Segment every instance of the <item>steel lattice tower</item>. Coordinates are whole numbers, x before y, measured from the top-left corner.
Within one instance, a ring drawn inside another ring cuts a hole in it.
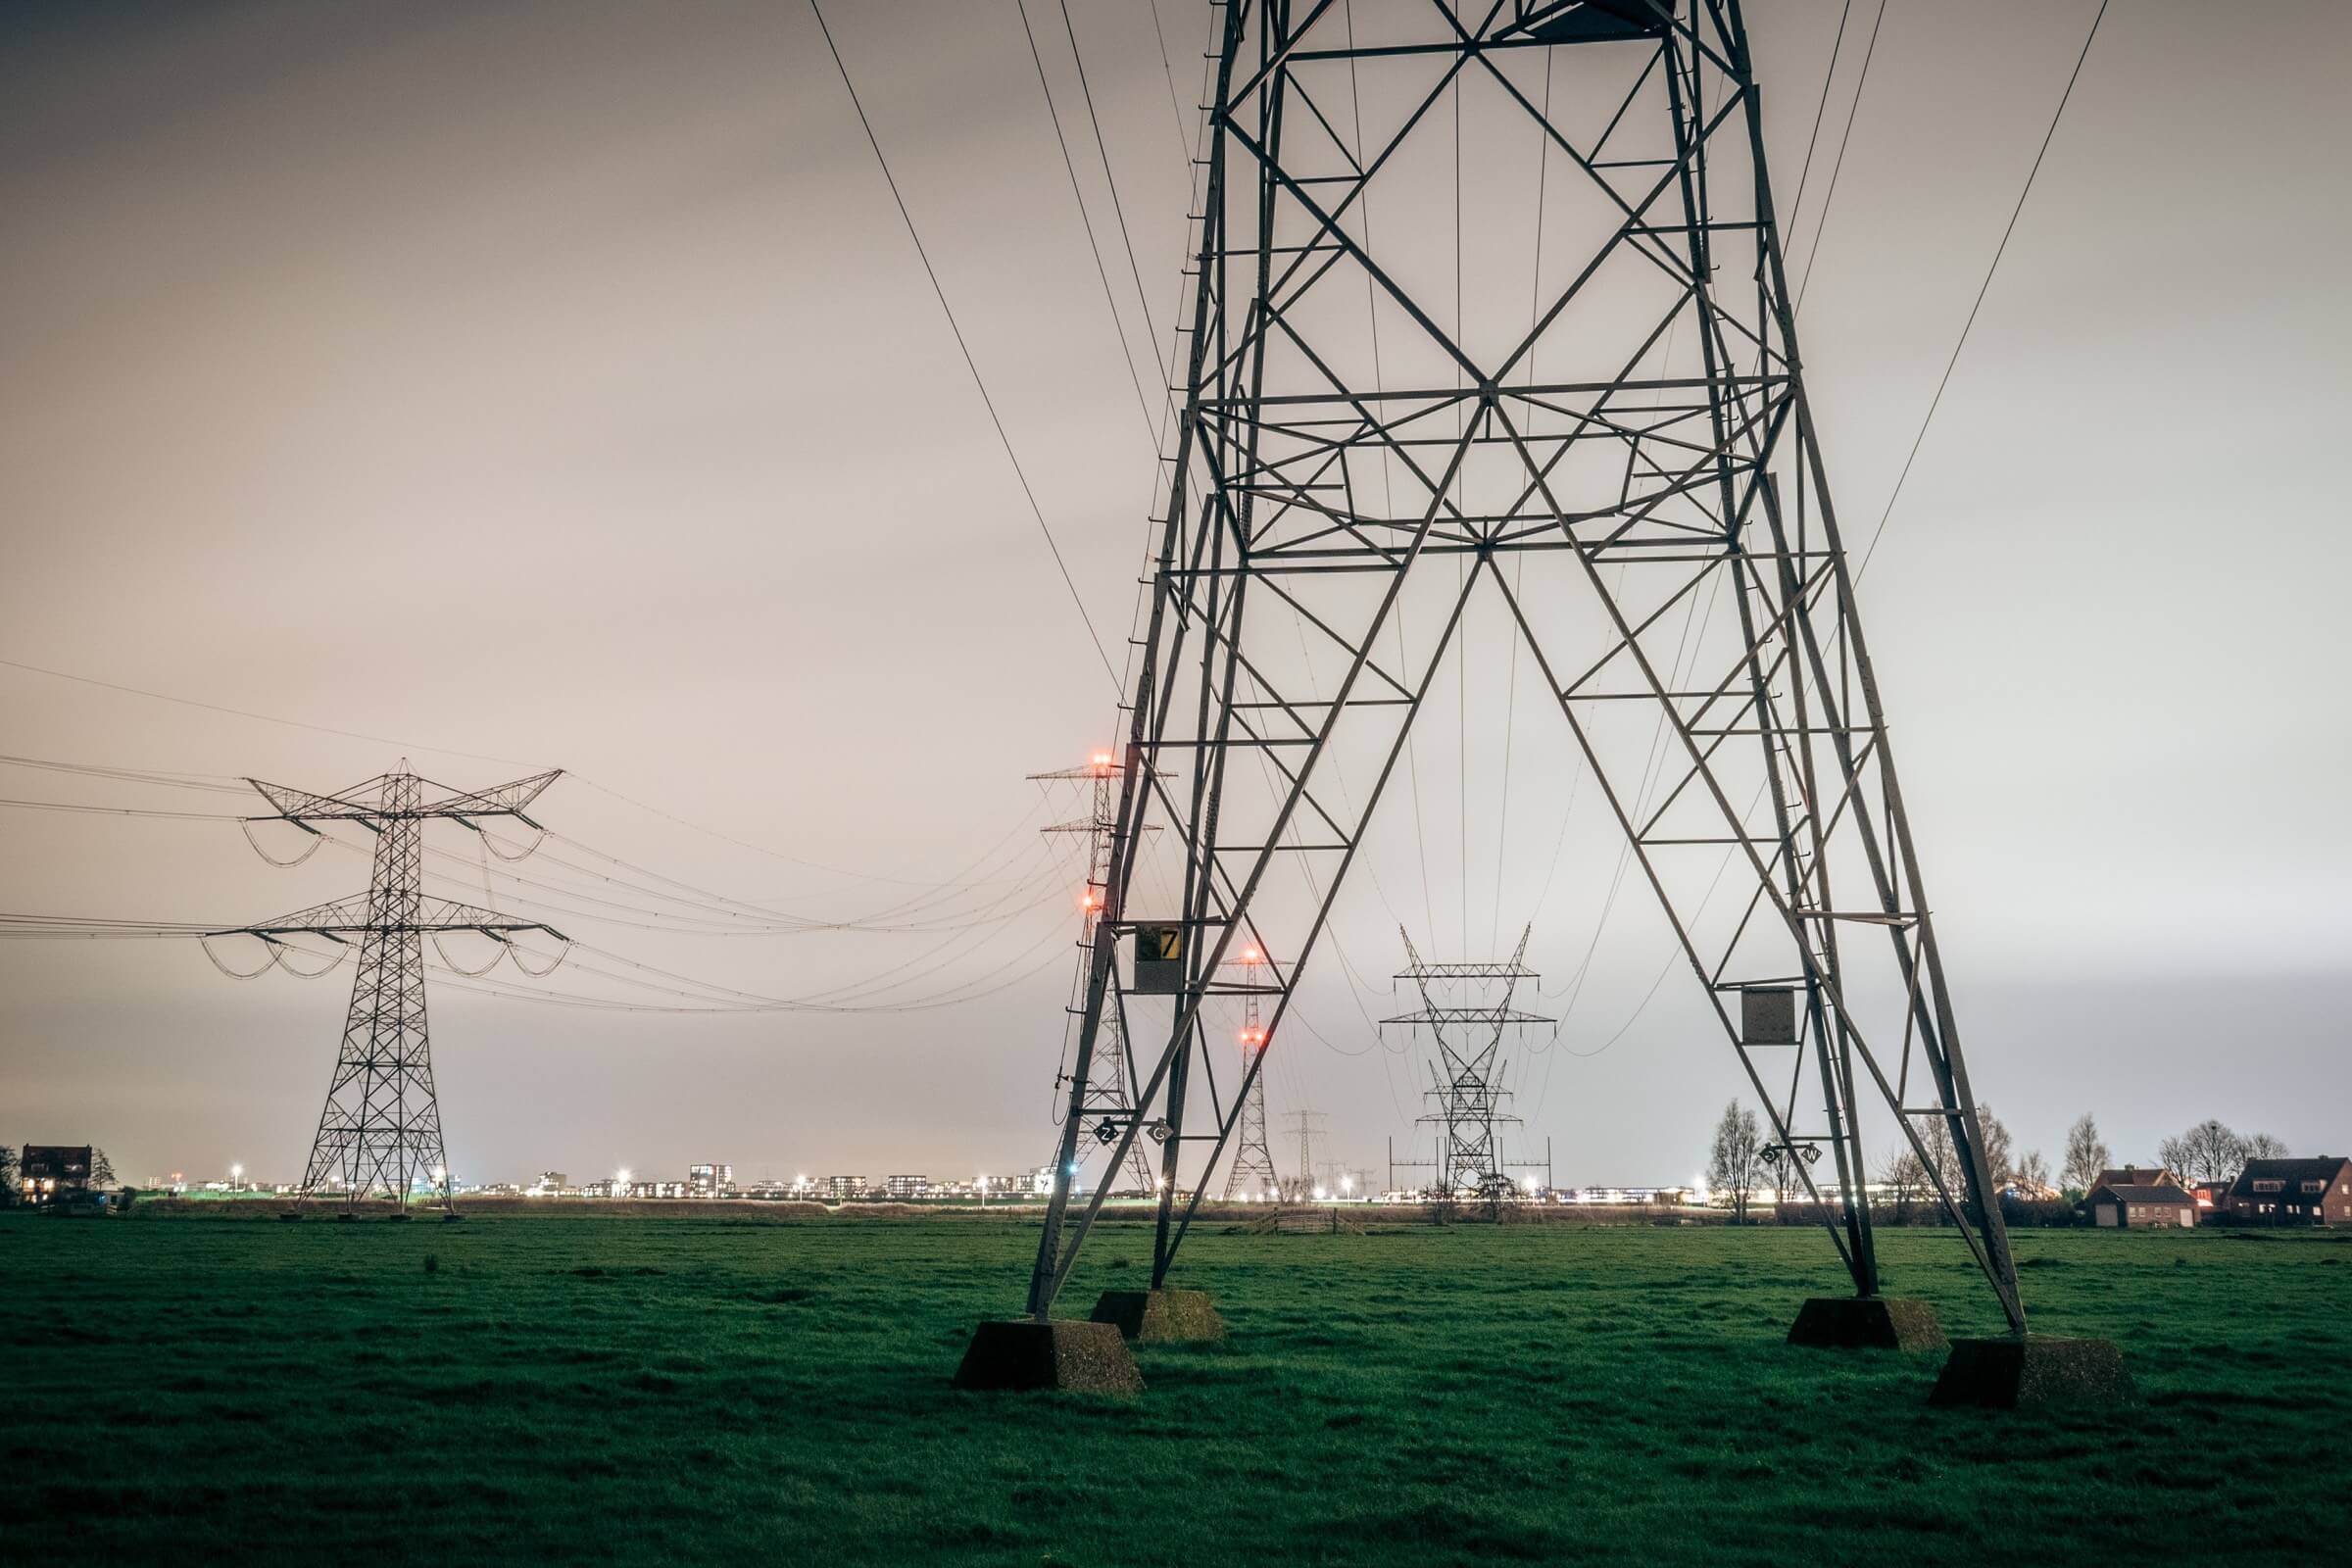
[[[1434,1130],[1433,1177],[1426,1192],[1434,1198],[1474,1197],[1509,1199],[1519,1196],[1505,1157],[1503,1130],[1520,1122],[1508,1109],[1510,1092],[1502,1087],[1503,1044],[1507,1030],[1555,1021],[1512,1006],[1518,983],[1541,978],[1524,961],[1530,933],[1524,929],[1516,951],[1508,962],[1423,962],[1408,934],[1401,933],[1409,963],[1396,978],[1412,981],[1423,1004],[1419,1011],[1382,1020],[1384,1024],[1427,1029],[1436,1048],[1431,1088],[1424,1093],[1433,1109],[1419,1121]]]
[[[1239,1037],[1248,1086],[1242,1098],[1239,1131],[1222,1197],[1228,1201],[1242,1195],[1252,1180],[1268,1199],[1280,1197],[1281,1185],[1268,1139],[1264,1094],[1264,1077],[1256,1058],[1264,1052],[1267,1036],[1261,1019],[1256,971],[1264,956],[1254,949],[1246,949],[1238,960],[1245,975],[1244,1018]]]
[[[338,1057],[303,1177],[302,1197],[340,1188],[354,1203],[381,1189],[405,1204],[420,1176],[429,1178],[447,1203],[452,1189],[430,1060],[423,952],[426,935],[472,930],[503,943],[515,934],[537,930],[565,941],[552,926],[422,894],[423,826],[438,817],[475,828],[480,820],[506,815],[537,828],[523,809],[561,774],[559,769],[474,793],[433,785],[434,798],[404,760],[394,771],[336,794],[322,795],[248,779],[275,809],[273,815],[250,820],[285,820],[316,836],[319,822],[354,822],[375,834],[369,889],[365,896],[314,906],[272,921],[216,934],[255,935],[275,949],[288,937],[309,934],[348,947],[356,939],[358,963]]]
[[[1231,1004],[1220,965],[1245,943],[1269,955],[1271,1051],[1413,723],[1474,598],[1526,655],[1641,870],[1780,1144],[1828,1149],[1830,1233],[1860,1296],[1880,1287],[1864,1185],[1864,1102],[1917,1152],[1931,1122],[1949,1130],[1964,1177],[1943,1198],[2014,1330],[2025,1323],[1933,923],[1802,368],[1747,37],[1738,0],[1414,0],[1393,4],[1229,0],[1216,51],[1179,407],[1107,873],[1074,1064],[1076,1111],[1112,1012],[1134,1048],[1139,1108],[1114,1160],[1157,1108],[1167,1171],[1195,1144],[1208,1169],[1163,1192],[1152,1283],[1160,1286],[1265,1057],[1224,1073],[1202,1016]],[[1044,1319],[1100,1209],[1100,1193],[1073,1211],[1065,1171],[1082,1117],[1069,1116],[1027,1303]],[[1491,221],[1444,223],[1446,170],[1459,213],[1516,192]],[[1152,960],[1124,973],[1119,949],[1128,941]]]
[[[1083,1018],[1087,972],[1109,875],[1118,769],[1110,753],[1100,752],[1083,767],[1030,775],[1032,781],[1083,781],[1091,786],[1092,809],[1087,818],[1047,826],[1044,834],[1086,834],[1089,850],[1087,884],[1081,897],[1082,926],[1078,944],[1080,954],[1069,1013]],[[1093,1072],[1086,1077],[1081,1115],[1097,1142],[1108,1146],[1134,1119],[1133,1074],[1121,1020],[1115,1009],[1104,1019],[1097,1040]],[[1153,1183],[1146,1153],[1140,1147],[1129,1147],[1123,1167],[1140,1192],[1151,1193]],[[1102,1185],[1107,1188],[1123,1166],[1114,1161]]]

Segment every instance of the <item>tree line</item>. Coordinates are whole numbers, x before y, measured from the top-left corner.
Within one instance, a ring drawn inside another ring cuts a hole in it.
[[[1977,1106],[1986,1159],[1996,1191],[2031,1200],[2045,1199],[2054,1189],[2068,1202],[2080,1201],[2116,1162],[2087,1112],[2069,1129],[2063,1161],[2054,1175],[2049,1160],[2037,1150],[2019,1151],[2011,1134],[1986,1102]],[[1755,1194],[1769,1192],[1783,1204],[1804,1190],[1798,1169],[1811,1146],[1785,1151],[1768,1138],[1756,1113],[1735,1100],[1729,1102],[1713,1133],[1706,1169],[1707,1185],[1742,1220]],[[1938,1184],[1957,1200],[1967,1191],[1962,1162],[1945,1119],[1930,1118],[1919,1133],[1925,1159],[1907,1138],[1896,1141],[1882,1157],[1875,1177],[1900,1215],[1906,1215],[1914,1202],[1936,1200]],[[2209,1118],[2158,1145],[2157,1162],[2182,1182],[2201,1183],[2233,1181],[2249,1159],[2284,1157],[2285,1143],[2268,1133],[2241,1137],[2217,1118]]]

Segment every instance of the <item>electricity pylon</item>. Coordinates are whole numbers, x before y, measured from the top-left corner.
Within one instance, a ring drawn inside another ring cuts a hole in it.
[[[1517,949],[1508,962],[1423,962],[1408,934],[1402,934],[1409,966],[1396,978],[1412,981],[1423,1003],[1419,1011],[1382,1020],[1383,1024],[1427,1029],[1436,1049],[1431,1087],[1424,1095],[1433,1109],[1418,1120],[1433,1129],[1433,1177],[1426,1191],[1433,1198],[1515,1199],[1520,1190],[1505,1156],[1504,1129],[1520,1123],[1509,1109],[1510,1092],[1503,1087],[1503,1046],[1507,1030],[1554,1022],[1552,1018],[1516,1009],[1512,998],[1520,981],[1541,978],[1524,960],[1530,933],[1524,929]],[[1406,1161],[1391,1168],[1411,1168],[1422,1162]],[[1523,1160],[1520,1168],[1538,1168]]]
[[[1838,1182],[1828,1229],[1860,1296],[1880,1281],[1863,1190],[1865,1099],[1927,1163],[1921,1130],[1940,1121],[1959,1153],[1959,1189],[1937,1188],[2014,1331],[2026,1321],[1800,360],[1747,35],[1738,0],[1496,0],[1475,8],[1231,2],[1222,8],[1177,422],[1105,886],[1074,1064],[1076,1108],[1111,1011],[1136,1047],[1139,1111],[1114,1160],[1156,1108],[1167,1168],[1195,1142],[1213,1171],[1264,1056],[1222,1081],[1201,1021],[1240,944],[1271,955],[1273,1043],[1415,720],[1475,598],[1532,662],[1782,1145],[1827,1147]],[[1074,1208],[1058,1160],[1027,1300],[1046,1319],[1102,1202]],[[1162,1194],[1152,1285],[1161,1286],[1206,1184]],[[1181,792],[1152,770],[1189,757]]]
[[[1267,1037],[1261,1020],[1256,971],[1264,956],[1253,948],[1248,948],[1238,956],[1250,988],[1245,992],[1244,1018],[1239,1038],[1250,1082],[1242,1100],[1240,1127],[1222,1197],[1227,1201],[1243,1195],[1252,1181],[1268,1200],[1280,1197],[1280,1181],[1268,1141],[1264,1096],[1264,1074],[1255,1070],[1255,1057],[1264,1051]]]
[[[1080,955],[1069,1014],[1082,1017],[1088,966],[1109,873],[1115,797],[1112,787],[1120,774],[1110,752],[1097,752],[1085,766],[1030,775],[1032,781],[1082,781],[1091,785],[1092,810],[1087,817],[1043,828],[1045,834],[1087,834],[1089,853],[1087,883],[1081,895],[1082,926],[1078,944]],[[1120,1019],[1115,1010],[1106,1018],[1098,1039],[1094,1072],[1085,1080],[1082,1117],[1097,1142],[1107,1145],[1134,1120],[1133,1077]],[[1146,1153],[1139,1146],[1129,1148],[1123,1166],[1138,1191],[1150,1194],[1154,1186]],[[1122,1167],[1114,1161],[1108,1175],[1113,1179]],[[1101,1186],[1111,1187],[1116,1181],[1107,1178]]]
[[[218,933],[255,936],[277,951],[287,938],[306,934],[358,950],[358,965],[336,1064],[302,1180],[301,1197],[339,1185],[352,1204],[381,1188],[405,1205],[420,1176],[428,1178],[446,1206],[453,1194],[431,1066],[427,1028],[423,946],[426,936],[472,930],[500,942],[503,956],[513,936],[535,930],[567,941],[550,925],[421,894],[422,828],[429,819],[450,819],[478,832],[481,819],[509,816],[538,829],[523,809],[561,774],[558,769],[481,791],[460,792],[435,784],[433,799],[404,760],[395,770],[335,794],[317,794],[248,778],[275,811],[247,821],[283,820],[317,836],[317,823],[353,822],[374,833],[370,886],[365,895],[317,906],[270,921]]]

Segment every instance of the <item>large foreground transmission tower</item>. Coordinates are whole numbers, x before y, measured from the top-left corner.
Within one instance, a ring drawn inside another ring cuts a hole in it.
[[[1738,0],[1230,1],[1221,16],[1169,486],[1056,1176],[1028,1299],[1045,1317],[1102,1202],[1073,1207],[1066,1171],[1111,1019],[1134,1055],[1138,1106],[1111,1156],[1123,1161],[1147,1122],[1165,1137],[1152,1285],[1159,1286],[1320,942],[1417,715],[1476,606],[1482,656],[1515,646],[1602,798],[1780,1144],[1828,1150],[1830,1232],[1862,1296],[1880,1284],[1863,1187],[1865,1134],[1911,1146],[1939,1121],[1961,1155],[1947,1202],[2013,1328],[2025,1321],[1802,368],[1747,36]],[[1226,960],[1248,944],[1264,953],[1267,1047],[1235,1070],[1216,1020],[1235,1008]]]
[[[1396,978],[1412,982],[1423,1005],[1417,1011],[1381,1021],[1428,1032],[1434,1049],[1431,1087],[1424,1093],[1431,1108],[1419,1121],[1431,1129],[1434,1143],[1431,1179],[1424,1190],[1432,1198],[1510,1199],[1522,1185],[1510,1175],[1513,1168],[1549,1169],[1508,1159],[1504,1132],[1520,1122],[1509,1109],[1510,1092],[1504,1085],[1504,1043],[1511,1030],[1554,1022],[1552,1018],[1517,1009],[1513,999],[1520,983],[1541,978],[1524,963],[1529,933],[1525,930],[1508,962],[1425,962],[1402,932],[1409,966]],[[1418,1162],[1393,1162],[1393,1171]]]
[[[553,927],[421,893],[424,823],[450,819],[471,828],[494,817],[512,817],[537,829],[524,810],[560,774],[556,770],[476,792],[456,791],[419,779],[403,760],[395,770],[335,794],[318,794],[248,779],[275,810],[264,820],[285,820],[317,836],[322,823],[354,823],[374,834],[369,891],[226,933],[259,937],[275,954],[294,936],[321,937],[343,952],[357,945],[357,969],[337,1060],[303,1178],[302,1196],[339,1189],[353,1203],[380,1190],[403,1203],[425,1181],[447,1201],[452,1189],[432,1072],[426,1017],[425,938],[468,930],[497,940],[503,956],[514,935],[535,931],[564,940]]]

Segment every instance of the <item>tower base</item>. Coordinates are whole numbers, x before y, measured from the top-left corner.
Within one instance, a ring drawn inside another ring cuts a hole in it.
[[[1144,1383],[1119,1331],[1111,1324],[1071,1320],[1039,1321],[1024,1319],[980,1323],[954,1380],[954,1386],[963,1390],[1058,1391],[1129,1395],[1143,1393]]]
[[[2065,1404],[2111,1405],[2134,1401],[2137,1390],[2114,1343],[2108,1340],[2032,1336],[1957,1340],[1930,1397],[1931,1405],[2011,1408]]]
[[[1788,1332],[1787,1343],[1792,1346],[1832,1348],[1878,1348],[1903,1350],[1932,1350],[1945,1348],[1949,1342],[1931,1303],[1919,1298],[1809,1298]]]
[[[1090,1315],[1093,1323],[1114,1325],[1125,1340],[1157,1343],[1222,1341],[1226,1328],[1207,1295],[1201,1291],[1161,1289],[1149,1291],[1117,1290],[1103,1292]]]

